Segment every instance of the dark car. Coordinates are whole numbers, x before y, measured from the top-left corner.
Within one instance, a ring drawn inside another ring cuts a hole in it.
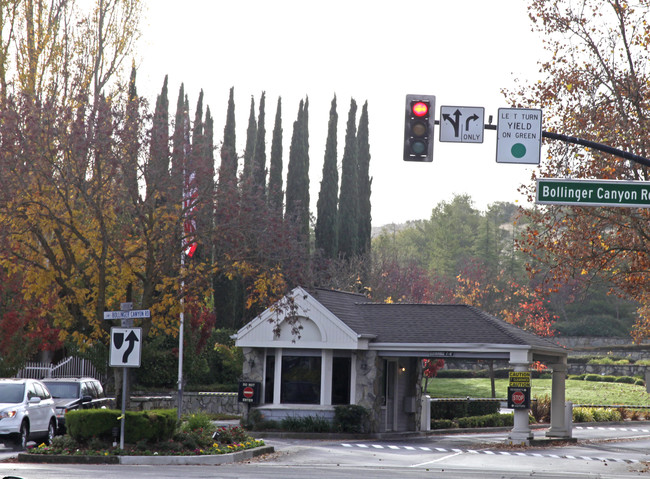
[[[69,410],[96,408],[107,408],[112,407],[113,400],[106,397],[102,385],[97,379],[91,378],[47,378],[42,380],[49,390],[54,400],[55,407],[60,433],[65,432],[65,415]]]

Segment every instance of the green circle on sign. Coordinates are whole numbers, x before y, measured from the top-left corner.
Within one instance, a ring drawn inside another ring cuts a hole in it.
[[[511,148],[511,152],[513,156],[514,157],[519,159],[525,156],[526,154],[526,146],[520,143],[515,143]]]

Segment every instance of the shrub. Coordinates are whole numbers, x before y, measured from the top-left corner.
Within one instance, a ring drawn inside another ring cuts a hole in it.
[[[444,378],[473,378],[477,377],[476,371],[470,370],[450,370],[444,369],[438,371],[437,377]]]
[[[458,427],[465,428],[499,427],[512,426],[514,422],[514,414],[504,414],[496,413],[486,415],[461,418],[458,419]]]
[[[600,365],[626,365],[630,364],[630,360],[625,358],[621,358],[611,357],[598,357],[588,360],[587,364]]]
[[[207,414],[200,412],[194,413],[188,416],[185,423],[183,425],[183,429],[193,431],[201,429],[205,429],[209,428],[212,424],[211,418]]]
[[[593,422],[594,418],[590,408],[578,407],[573,409],[573,422],[579,423],[582,422]]]
[[[457,428],[458,424],[452,420],[448,419],[435,419],[431,420],[431,428],[432,430],[443,429],[448,429]]]
[[[602,422],[621,421],[621,415],[617,410],[608,408],[593,408],[592,413],[595,422]]]
[[[177,427],[177,413],[175,409],[155,410],[137,412],[127,411],[125,419],[125,442],[134,443],[143,439],[152,442],[170,439],[173,435]],[[113,428],[120,427],[120,422],[121,411],[104,409],[86,409],[71,411],[66,414],[66,425],[68,432],[73,439],[79,442],[85,443],[94,437],[102,439],[111,439],[113,435]]]
[[[499,401],[476,401],[459,399],[451,401],[431,401],[431,419],[453,419],[463,417],[476,416],[497,413],[500,407]]]
[[[215,439],[221,444],[234,444],[243,443],[250,439],[245,429],[236,425],[235,427],[221,427],[216,430],[215,435]]]
[[[636,379],[634,383],[634,385],[643,386],[647,385],[646,384],[644,380],[640,379]]]
[[[368,432],[369,412],[366,408],[358,405],[342,405],[340,406],[336,406],[334,412],[334,428],[342,432],[355,433],[361,433]]]
[[[286,417],[281,422],[281,429],[294,432],[331,432],[331,424],[327,419],[317,416],[306,416],[304,417]]]
[[[536,422],[541,423],[549,422],[550,418],[550,412],[551,400],[548,395],[545,395],[541,397],[536,397],[535,400],[531,401],[531,409],[530,409],[532,417],[534,418]]]
[[[580,374],[578,375],[569,375],[568,378],[570,380],[584,380],[586,375],[587,374]]]
[[[617,377],[614,382],[619,383],[632,384],[636,384],[634,383],[638,380],[636,378],[628,376],[620,376],[622,377]]]
[[[250,430],[262,431],[271,430],[280,430],[280,425],[277,421],[271,420],[266,420],[261,412],[256,409],[251,410],[246,419],[242,421],[242,425],[246,428]]]

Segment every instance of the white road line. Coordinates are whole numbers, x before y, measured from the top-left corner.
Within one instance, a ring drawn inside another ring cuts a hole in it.
[[[412,467],[410,468],[420,467],[432,464],[443,461],[450,458],[460,455],[463,452],[456,452],[456,453],[445,456],[442,457],[434,460],[423,463],[412,465],[408,467]]]

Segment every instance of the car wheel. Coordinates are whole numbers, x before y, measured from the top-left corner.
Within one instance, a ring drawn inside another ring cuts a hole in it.
[[[50,421],[47,432],[46,442],[47,446],[52,445],[53,439],[56,433],[56,425],[54,419]]]
[[[20,427],[20,431],[17,436],[14,443],[14,448],[17,450],[24,450],[26,449],[29,436],[29,427],[27,423],[23,422]]]

